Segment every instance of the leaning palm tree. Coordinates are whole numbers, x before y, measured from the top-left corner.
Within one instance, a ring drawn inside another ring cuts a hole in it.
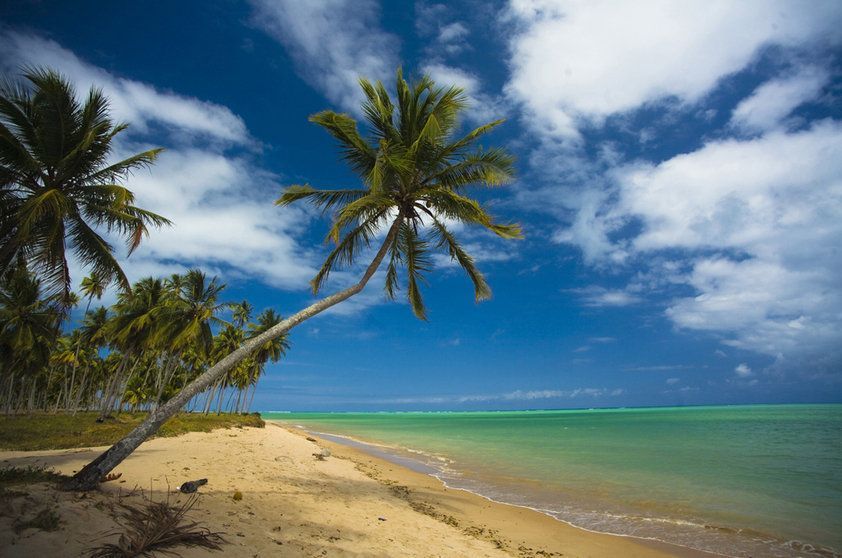
[[[476,300],[488,299],[491,291],[485,279],[448,226],[451,221],[481,226],[508,240],[522,236],[518,224],[497,224],[479,203],[464,194],[468,186],[503,186],[513,175],[513,158],[501,149],[484,150],[475,146],[477,139],[503,123],[499,119],[456,139],[459,112],[466,107],[466,96],[459,87],[439,88],[426,76],[410,86],[398,71],[396,83],[397,105],[393,103],[383,84],[360,80],[366,99],[362,108],[371,134],[364,139],[351,116],[325,111],[310,117],[339,141],[344,159],[362,176],[363,188],[346,190],[316,190],[308,186],[291,186],[276,203],[282,207],[303,200],[333,214],[333,223],[327,238],[336,245],[311,283],[315,293],[320,291],[332,270],[352,264],[374,241],[379,244],[357,283],[320,300],[249,339],[153,412],[132,432],[77,473],[66,485],[72,489],[90,489],[193,397],[229,373],[270,339],[278,338],[302,322],[362,291],[388,255],[385,283],[386,295],[393,297],[398,289],[401,267],[405,272],[408,299],[415,314],[422,318],[426,316],[419,286],[423,274],[430,269],[430,251],[444,249],[466,272],[473,284]]]
[[[23,75],[28,83],[5,83],[0,86],[0,274],[19,261],[24,261],[42,280],[48,293],[69,296],[71,281],[65,246],[70,246],[77,259],[101,277],[115,278],[126,289],[130,284],[113,254],[113,248],[96,229],[125,236],[129,253],[137,248],[150,225],[161,226],[170,223],[165,218],[135,206],[133,193],[118,183],[133,170],[151,165],[161,150],[152,149],[117,162],[109,162],[115,136],[127,128],[127,124],[114,124],[110,118],[108,102],[100,90],[92,88],[84,102],[80,103],[73,88],[64,77],[49,69],[28,69]]]

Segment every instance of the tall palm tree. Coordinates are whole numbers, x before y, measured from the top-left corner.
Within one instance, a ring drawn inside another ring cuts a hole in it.
[[[159,316],[162,326],[159,334],[167,339],[167,344],[177,353],[191,346],[205,356],[211,348],[213,337],[211,325],[223,323],[216,315],[228,304],[218,302],[219,294],[226,287],[213,278],[209,281],[204,273],[197,269],[193,269],[182,275],[174,275],[168,280],[167,285],[172,295],[161,308]]]
[[[33,375],[46,365],[57,336],[57,328],[60,321],[60,313],[51,302],[42,297],[41,282],[22,265],[7,271],[2,277],[0,283],[0,372],[2,372],[6,391],[5,412],[11,412],[16,382],[27,378],[32,379]]]
[[[432,249],[444,249],[465,271],[473,284],[477,301],[491,296],[488,284],[447,225],[450,220],[483,227],[506,239],[521,237],[519,225],[496,223],[479,203],[464,194],[468,186],[503,186],[513,175],[513,158],[503,150],[475,148],[476,140],[502,123],[499,119],[455,139],[459,113],[466,105],[466,96],[459,87],[439,88],[426,76],[410,86],[398,70],[396,83],[397,105],[392,102],[383,84],[360,80],[366,98],[363,109],[370,133],[365,139],[350,116],[327,111],[312,116],[310,120],[324,128],[339,141],[344,159],[363,177],[363,188],[346,190],[316,190],[308,186],[289,187],[277,202],[282,207],[303,199],[326,211],[333,211],[333,224],[327,237],[336,245],[311,283],[316,293],[322,288],[331,271],[342,265],[350,265],[373,240],[381,243],[358,283],[320,300],[243,343],[148,416],[142,424],[76,474],[66,485],[72,489],[90,489],[193,397],[230,372],[269,340],[281,336],[302,322],[362,291],[388,254],[385,288],[387,295],[394,296],[398,287],[399,267],[405,268],[408,296],[415,315],[424,318],[425,312],[418,283],[430,266],[428,256]]]
[[[87,301],[83,319],[87,318],[93,298],[96,297],[99,301],[104,293],[108,283],[107,277],[95,272],[82,279],[80,287],[83,296],[87,297]],[[83,336],[80,335],[76,336],[76,344],[75,357],[72,364],[71,377],[70,385],[72,389],[75,384],[76,371],[79,363],[79,352],[81,348],[83,340]],[[68,406],[70,402],[70,392],[68,392]]]
[[[254,309],[252,304],[248,300],[244,300],[239,303],[233,303],[229,305],[232,312],[232,320],[237,327],[242,327],[251,320],[251,316]]]
[[[94,272],[84,278],[83,279],[80,285],[81,294],[88,299],[85,311],[85,316],[88,314],[93,298],[100,300],[102,297],[108,284],[108,278],[100,274]]]
[[[79,103],[74,89],[65,78],[52,70],[36,68],[24,72],[25,82],[0,84],[0,273],[4,272],[17,261],[23,260],[43,281],[46,291],[69,296],[71,281],[65,246],[70,246],[77,259],[98,275],[116,279],[126,289],[130,284],[113,254],[113,248],[96,229],[124,236],[130,253],[138,247],[149,225],[162,226],[170,223],[167,219],[134,205],[134,194],[119,183],[133,170],[151,165],[161,150],[152,149],[113,163],[109,162],[113,139],[128,126],[114,123],[110,119],[108,101],[99,89],[92,88],[84,102]]]
[[[158,344],[169,353],[166,364],[161,370],[157,383],[158,387],[156,403],[160,401],[163,392],[176,370],[180,356],[189,350],[195,351],[201,356],[208,356],[214,340],[211,325],[224,323],[216,315],[228,304],[218,302],[219,293],[226,287],[214,278],[209,281],[204,273],[194,268],[183,275],[174,275],[166,282],[170,294],[156,313],[156,319],[160,325],[157,335]]]
[[[252,390],[246,408],[250,409],[259,379],[264,373],[266,363],[270,361],[274,363],[279,361],[290,349],[290,345],[287,334],[276,337],[268,340],[251,355],[254,365],[251,369],[250,386]],[[266,308],[257,318],[257,322],[249,325],[250,337],[255,337],[267,331],[282,320],[282,316],[278,314],[271,308]]]

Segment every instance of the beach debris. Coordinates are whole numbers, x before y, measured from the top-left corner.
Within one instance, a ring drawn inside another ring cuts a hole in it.
[[[331,451],[327,449],[323,449],[319,452],[315,453],[313,453],[313,455],[317,460],[324,461],[326,458],[331,456]]]
[[[169,494],[166,501],[156,502],[149,500],[136,504],[118,503],[121,509],[114,519],[122,528],[119,538],[116,542],[103,544],[88,551],[86,555],[93,558],[131,557],[152,555],[153,552],[176,554],[172,549],[179,546],[190,548],[202,548],[206,550],[222,550],[222,545],[227,542],[220,533],[213,532],[196,522],[189,520],[186,516],[196,503],[197,495],[190,496],[181,506],[170,505]]]
[[[308,436],[307,435],[306,440],[312,442],[317,442],[317,440],[315,438]]]
[[[239,491],[235,491],[232,497],[233,500],[236,501],[240,501],[243,499],[243,495],[241,491],[237,490]]]
[[[109,473],[101,478],[100,481],[102,483],[116,480],[122,477],[122,473]]]
[[[198,488],[204,485],[209,481],[205,478],[192,481],[188,481],[179,486],[177,490],[183,493],[187,494],[191,494],[197,492]]]
[[[381,516],[377,518],[379,519],[377,520],[381,521],[385,521],[388,520],[384,517]]]

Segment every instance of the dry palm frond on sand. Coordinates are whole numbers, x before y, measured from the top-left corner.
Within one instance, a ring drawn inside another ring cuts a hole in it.
[[[135,505],[122,503],[115,519],[124,529],[116,543],[107,543],[90,550],[88,554],[89,558],[116,558],[144,556],[149,555],[153,552],[175,555],[173,547],[201,547],[210,550],[222,550],[221,545],[226,542],[220,533],[213,532],[197,523],[186,519],[186,514],[196,503],[198,497],[192,496],[179,506],[170,505],[169,496],[166,501],[158,502],[150,501]]]

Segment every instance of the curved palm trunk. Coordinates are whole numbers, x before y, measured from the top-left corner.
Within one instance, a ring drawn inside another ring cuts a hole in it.
[[[235,367],[263,344],[286,333],[294,327],[329,308],[361,292],[376,271],[386,254],[397,232],[403,217],[399,214],[391,226],[385,240],[359,282],[348,288],[324,298],[273,326],[263,333],[247,341],[237,349],[211,367],[163,405],[150,412],[146,419],[131,432],[65,482],[63,487],[67,490],[90,490],[95,488],[103,477],[111,471],[133,452],[137,447],[158,430],[163,423],[175,414],[193,397],[204,390]]]

